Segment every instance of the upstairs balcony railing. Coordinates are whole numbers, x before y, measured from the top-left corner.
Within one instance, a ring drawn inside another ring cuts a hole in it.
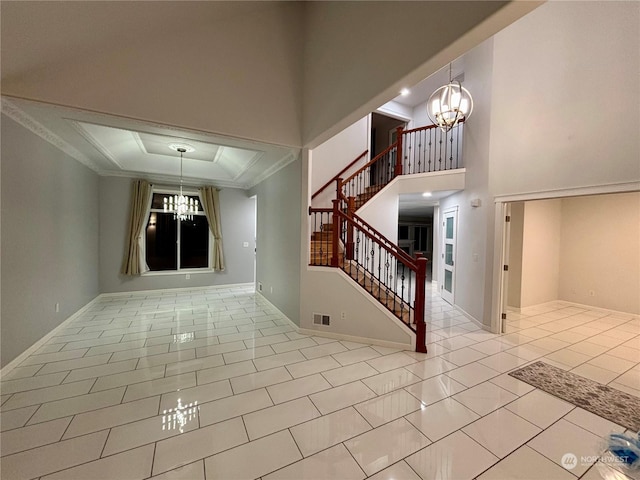
[[[350,176],[343,180],[337,185],[337,189],[346,197],[356,197],[356,209],[358,209],[396,177],[402,175],[426,173],[457,169],[462,167],[462,136],[464,125],[464,120],[447,132],[434,125],[408,130],[398,127],[395,142]]]

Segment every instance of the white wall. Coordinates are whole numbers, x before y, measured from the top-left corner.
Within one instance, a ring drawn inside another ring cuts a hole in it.
[[[98,176],[90,170],[42,139],[3,115],[1,124],[2,136],[1,189],[2,193],[1,244],[2,259],[1,298],[1,366],[5,365],[98,295]],[[59,303],[59,312],[55,311],[55,303]]]
[[[441,202],[441,208],[457,204],[461,206],[459,238],[458,280],[464,279],[465,284],[456,286],[456,304],[486,325],[490,323],[493,289],[495,220],[494,200],[496,196],[537,192],[553,198],[553,190],[640,181],[639,116],[640,92],[637,87],[637,75],[640,65],[637,46],[640,42],[640,6],[635,2],[548,2],[500,32],[493,39],[493,47],[482,56],[472,55],[484,49],[482,45],[465,58],[465,85],[474,96],[474,112],[464,128],[464,163],[467,170],[467,188],[464,193]],[[481,198],[482,208],[467,209],[469,198]],[[478,262],[474,262],[473,254],[479,254]]]
[[[314,193],[346,166],[368,149],[369,127],[369,116],[366,116],[348,127],[344,130],[319,146],[312,151],[311,176],[311,193]],[[332,207],[331,200],[336,198],[336,188],[334,183],[312,200],[312,206],[319,208]],[[353,166],[342,175],[345,179],[369,161],[369,154],[367,154]]]
[[[640,192],[622,194],[567,198],[562,200],[562,240],[560,248],[560,264],[559,299],[615,310],[640,314]]]
[[[440,203],[440,213],[452,207],[459,206],[457,235],[455,291],[454,300],[455,304],[478,321],[487,325],[490,323],[491,289],[491,282],[493,255],[493,223],[494,211],[493,200],[488,189],[490,157],[490,107],[492,95],[492,70],[493,40],[489,39],[465,55],[465,86],[473,94],[475,104],[474,113],[464,125],[463,162],[466,169],[465,190],[444,199]],[[480,207],[471,207],[470,203],[472,199],[480,199]],[[438,223],[442,226],[442,215]]]
[[[220,191],[220,211],[226,269],[222,272],[192,273],[187,281],[185,274],[126,276],[120,274],[126,239],[131,193],[131,179],[122,177],[100,177],[100,292],[104,293],[171,288],[180,288],[243,283],[251,283],[254,279],[254,260],[255,202],[245,190],[225,188]],[[248,242],[250,247],[243,247],[243,242]]]
[[[521,308],[536,305],[559,299],[558,293],[560,274],[560,254],[562,219],[561,199],[526,202],[524,208],[523,240],[522,253]]]
[[[345,274],[337,269],[312,267],[304,269],[303,276],[305,280],[301,289],[301,303],[300,326],[302,328],[361,338],[365,341],[369,339],[379,342],[392,342],[410,349],[413,333],[405,326],[396,321],[386,309]],[[313,325],[313,313],[331,315],[331,323],[330,328]],[[343,311],[346,317],[343,321],[341,317]]]
[[[638,86],[640,30],[640,2],[587,2],[548,2],[494,36],[493,98],[491,106],[491,189],[496,195],[544,191],[566,188],[640,181],[640,90]]]
[[[250,195],[257,195],[257,281],[263,284],[263,295],[292,321],[299,325],[301,281],[300,277],[302,214],[308,214],[301,206],[301,184],[302,180],[301,159],[297,159],[250,190]],[[309,242],[307,235],[307,250]]]

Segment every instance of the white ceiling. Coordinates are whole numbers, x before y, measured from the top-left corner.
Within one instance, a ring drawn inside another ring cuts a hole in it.
[[[168,147],[172,144],[186,144],[196,149],[183,157],[183,182],[188,185],[212,184],[219,186],[250,188],[297,158],[299,149],[268,144],[168,126],[14,98],[2,97],[2,112],[60,148],[74,158],[103,176],[133,176],[146,178],[151,181],[170,184],[177,183],[180,177],[180,154]]]
[[[392,100],[409,107],[415,107],[426,102],[432,93],[439,87],[448,83],[449,79],[449,64],[414,86],[407,86],[410,92],[406,95],[400,95]],[[452,79],[457,79],[463,83],[464,61],[464,56],[462,56],[452,62],[452,69],[451,73]]]
[[[457,192],[456,190],[444,190],[440,191],[433,191],[429,197],[424,197],[423,192],[419,193],[403,194],[399,194],[399,215],[402,216],[427,217],[433,215],[434,207],[439,204],[440,200],[449,196]]]

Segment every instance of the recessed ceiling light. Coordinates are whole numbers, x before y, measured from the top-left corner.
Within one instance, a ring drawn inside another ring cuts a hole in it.
[[[430,192],[425,192],[421,195],[424,197],[431,197],[432,195],[432,193]]]
[[[410,92],[411,91],[407,88],[403,88],[400,92],[401,95],[404,96],[408,95]]]
[[[169,148],[175,151],[179,151],[179,149],[184,149],[184,152],[187,153],[194,152],[195,148],[193,146],[186,144],[176,143],[172,143],[168,145]]]

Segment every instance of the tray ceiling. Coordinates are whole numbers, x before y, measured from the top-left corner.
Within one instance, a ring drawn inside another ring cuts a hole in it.
[[[298,157],[299,149],[263,143],[135,120],[14,98],[2,97],[2,112],[103,176],[132,176],[146,178],[157,183],[177,183],[180,176],[180,154],[168,146],[172,144],[187,144],[195,150],[183,155],[183,175],[185,184],[197,185],[206,183],[239,188],[250,188]]]

